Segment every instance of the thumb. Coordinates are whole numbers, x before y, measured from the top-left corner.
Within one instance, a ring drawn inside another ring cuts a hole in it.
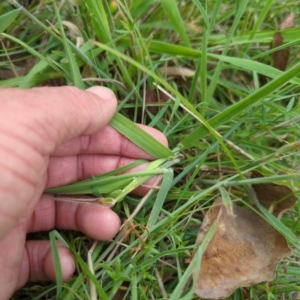
[[[19,132],[23,134],[16,139],[26,137],[26,142],[40,152],[40,154],[47,155],[51,154],[56,147],[65,141],[78,136],[85,135],[89,135],[104,127],[110,120],[115,112],[117,103],[116,99],[113,93],[110,89],[103,87],[93,87],[85,91],[73,87],[66,86],[62,87],[43,87],[26,90],[16,89],[5,89],[1,91],[1,99],[7,99],[1,106],[1,111],[0,125],[3,130],[12,131],[11,124],[14,124],[14,128],[19,128]]]
[[[51,103],[47,113],[51,115],[51,120],[52,134],[51,139],[53,143],[48,150],[50,153],[60,144],[69,139],[83,135],[89,135],[103,128],[111,119],[116,111],[117,103],[116,97],[110,89],[104,87],[96,86],[83,91],[73,87],[67,87],[59,88],[58,91],[54,90],[48,94],[45,100],[46,104],[50,102]],[[42,101],[41,106],[45,105]],[[58,93],[58,95],[51,95],[54,94]]]

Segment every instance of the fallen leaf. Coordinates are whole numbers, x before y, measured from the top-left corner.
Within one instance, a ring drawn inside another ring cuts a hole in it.
[[[284,71],[286,68],[289,57],[289,48],[285,48],[277,51],[273,53],[273,66],[278,69]],[[281,23],[280,27],[280,31],[288,28],[292,28],[294,25],[294,19],[295,15],[292,13],[290,13],[285,20]],[[273,43],[272,48],[280,47],[283,43],[283,38],[281,32],[276,32],[273,38]]]
[[[290,50],[289,48],[285,48],[280,50],[273,52],[272,56],[273,60],[273,67],[282,71],[284,71],[286,68],[288,62]],[[290,13],[287,17],[280,25],[280,30],[283,30],[288,28],[292,28],[294,25],[294,17],[295,17],[294,13]],[[272,43],[270,49],[276,48],[282,45],[283,45],[283,37],[281,33],[282,32],[276,32],[274,35]],[[261,85],[265,85],[268,81],[268,78],[264,75],[260,75],[260,77]]]
[[[159,104],[162,103],[166,102],[169,98],[167,95],[162,92],[158,90],[149,90],[151,91],[147,91],[146,94],[145,100],[146,104],[158,104],[158,106],[151,106],[147,107],[148,111],[149,111],[153,114],[157,114],[157,113],[159,109]]]
[[[206,299],[223,299],[230,296],[238,287],[246,287],[251,286],[260,282],[271,281],[275,278],[276,267],[283,258],[290,256],[292,252],[287,243],[286,239],[252,209],[248,207],[240,206],[233,202],[230,210],[224,205],[222,199],[218,198],[207,212],[205,216],[195,244],[200,244],[213,223],[217,223],[218,227],[216,232],[203,255],[198,278],[196,279],[195,292],[199,297]],[[295,198],[288,187],[272,183],[254,184],[252,189],[255,191],[257,199],[267,208],[274,207],[273,213],[277,217],[295,204]],[[256,171],[252,173],[252,178],[263,177],[260,173]]]
[[[288,210],[292,208],[296,203],[296,199],[291,190],[291,189],[286,186],[272,183],[266,183],[262,184],[253,184],[252,187],[256,194],[257,198],[263,206],[267,209],[272,211],[272,214],[278,218],[280,218],[283,213]],[[253,171],[251,177],[254,178],[265,177],[257,171]]]
[[[274,52],[273,55],[273,66],[278,69],[282,71],[284,71],[286,68],[289,56],[289,48],[285,48]],[[276,32],[273,38],[273,44],[272,48],[275,48],[281,46],[283,43],[283,38],[280,32]]]

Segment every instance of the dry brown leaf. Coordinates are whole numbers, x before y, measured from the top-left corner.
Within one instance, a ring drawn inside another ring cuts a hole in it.
[[[286,48],[276,51],[272,54],[273,62],[273,67],[283,71],[285,70],[288,62],[290,50],[289,48]],[[283,30],[288,28],[292,28],[294,25],[294,17],[295,17],[294,13],[290,13],[287,17],[280,25],[280,30]],[[283,38],[281,33],[277,31],[274,35],[271,47],[270,48],[272,49],[281,46],[283,43]],[[265,85],[268,81],[268,78],[264,75],[260,75],[260,77],[261,85]]]
[[[280,70],[284,71],[286,68],[288,62],[289,56],[289,48],[285,48],[277,51],[273,53],[273,63],[274,67]],[[294,14],[290,13],[286,19],[281,23],[280,28],[281,30],[293,27],[294,25]],[[276,32],[273,38],[273,47],[271,48],[275,48],[281,46],[283,43],[283,38],[280,32]]]
[[[165,75],[177,76],[188,77],[192,77],[195,75],[195,71],[191,69],[182,67],[175,66],[171,67],[164,66],[164,67],[159,68],[160,72]]]
[[[121,286],[117,292],[115,294],[112,299],[113,300],[120,300],[124,299],[125,296],[128,288],[127,285],[129,284],[126,284],[126,286]]]
[[[282,71],[284,71],[286,68],[289,57],[289,48],[285,48],[274,52],[273,55],[273,66],[278,69]],[[282,45],[283,43],[283,38],[280,32],[276,32],[273,38],[273,47],[271,48],[275,48]]]
[[[230,211],[223,204],[222,198],[218,198],[214,203],[205,216],[197,238],[196,243],[200,244],[213,223],[217,223],[218,227],[203,256],[199,276],[196,283],[195,292],[199,297],[207,299],[222,299],[229,296],[239,287],[246,287],[251,286],[260,282],[271,281],[275,278],[276,267],[280,260],[291,255],[291,251],[284,237],[279,233],[253,210],[247,207],[242,207],[233,202]],[[288,187],[270,183],[252,185],[257,198],[268,210],[272,205],[274,215],[278,216],[295,204],[295,198]],[[260,173],[256,171],[252,173],[252,178],[263,177]]]
[[[286,211],[292,208],[296,204],[296,199],[291,190],[291,189],[286,186],[272,183],[265,183],[263,184],[256,184],[252,185],[252,189],[253,188],[256,194],[257,198],[264,207],[272,212],[272,214],[278,218]],[[265,177],[257,171],[253,171],[251,177],[254,178]]]
[[[290,13],[285,20],[281,23],[280,28],[282,30],[286,29],[291,28],[294,26],[294,21],[295,15],[294,13]]]
[[[163,103],[167,101],[170,98],[159,90],[149,90],[151,91],[147,91],[146,94],[145,100],[146,104],[158,104],[157,106],[150,106],[146,108],[153,114],[157,114],[160,106],[159,105],[159,103]]]
[[[276,267],[280,260],[292,254],[284,237],[280,234],[270,225],[255,212],[248,208],[237,206],[234,202],[232,205],[232,214],[222,203],[220,198],[215,201],[212,208],[207,213],[203,222],[205,228],[200,230],[196,243],[200,244],[211,225],[215,222],[219,225],[213,238],[210,242],[203,256],[199,276],[196,283],[195,292],[199,297],[207,299],[222,299],[228,297],[239,287],[244,287],[251,286],[260,282],[269,281],[274,280]]]

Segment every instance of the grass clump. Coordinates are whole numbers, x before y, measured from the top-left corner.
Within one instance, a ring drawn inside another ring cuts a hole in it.
[[[64,284],[57,295],[57,285],[49,283],[28,285],[16,294],[14,299],[38,299],[47,295],[47,299],[87,299],[91,297],[87,278],[93,278],[97,293],[104,299],[193,299],[191,273],[193,268],[187,264],[195,247],[195,240],[205,212],[220,193],[220,187],[233,180],[244,180],[243,174],[255,169],[266,170],[270,174],[291,175],[285,183],[291,185],[296,192],[299,188],[298,170],[300,161],[298,152],[299,144],[299,80],[300,63],[297,55],[300,29],[297,23],[281,32],[284,41],[276,50],[290,48],[289,58],[285,71],[277,70],[270,45],[281,24],[290,12],[299,13],[298,1],[291,0],[284,4],[277,1],[179,1],[171,0],[99,1],[93,0],[79,1],[7,1],[0,4],[1,17],[10,12],[5,24],[0,22],[0,87],[16,86],[24,88],[45,85],[74,85],[80,88],[86,88],[98,84],[112,88],[119,100],[119,112],[135,122],[139,122],[158,128],[167,136],[171,148],[182,154],[183,159],[173,167],[174,174],[167,173],[165,189],[158,198],[155,193],[149,197],[139,212],[111,243],[98,243],[95,247],[91,259],[96,275],[90,272],[87,263],[87,253],[94,242],[74,232],[64,232],[59,238],[64,239],[76,255],[77,273],[69,283]],[[299,295],[298,277],[300,272],[298,247],[294,244],[294,255],[280,264],[274,282],[236,291],[230,299],[297,299]],[[279,225],[290,230],[296,238],[300,233],[298,201],[294,208],[284,215]],[[141,199],[128,196],[114,208],[123,219],[128,219]],[[238,197],[234,187],[228,190],[233,200]],[[265,84],[262,76],[268,77]]]

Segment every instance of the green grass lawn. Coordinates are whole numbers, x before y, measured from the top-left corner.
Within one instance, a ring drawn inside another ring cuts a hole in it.
[[[65,240],[76,256],[77,272],[69,283],[31,283],[16,293],[13,299],[92,299],[93,291],[103,299],[198,299],[194,293],[193,268],[198,269],[204,244],[196,245],[195,241],[205,213],[216,198],[222,196],[224,204],[231,209],[232,201],[250,205],[247,184],[260,183],[258,178],[248,178],[254,168],[267,176],[265,181],[285,184],[295,192],[296,205],[279,220],[274,218],[270,211],[255,207],[262,217],[286,238],[294,253],[279,264],[274,281],[236,290],[229,299],[300,299],[300,257],[298,237],[300,233],[300,206],[297,192],[300,186],[298,169],[300,165],[299,145],[300,127],[299,79],[300,67],[299,58],[300,30],[299,23],[300,7],[298,1],[255,0],[250,1],[208,0],[177,1],[173,0],[121,0],[117,1],[83,0],[50,1],[22,0],[0,2],[0,87],[15,86],[25,88],[46,85],[73,85],[83,89],[96,85],[106,85],[116,93],[119,103],[118,112],[134,122],[143,123],[161,130],[168,138],[169,146],[176,158],[171,159],[147,139],[144,147],[163,160],[152,168],[163,176],[162,190],[153,192],[139,207],[140,198],[128,195],[113,208],[123,220],[132,219],[113,241],[96,243],[90,258],[94,271],[94,276],[88,264],[88,252],[95,241],[75,232],[51,232],[51,238]],[[294,23],[281,30],[282,23],[292,11],[295,15]],[[283,68],[274,54],[280,49],[279,55],[289,57]],[[274,40],[274,36],[280,30],[283,40],[278,46]],[[127,135],[135,141],[135,137],[132,130],[127,130]],[[122,120],[116,119],[115,127],[124,124]],[[37,236],[48,239],[48,233]],[[138,214],[130,218],[138,206]],[[208,242],[214,235],[209,231]],[[90,287],[89,278],[93,283]]]

